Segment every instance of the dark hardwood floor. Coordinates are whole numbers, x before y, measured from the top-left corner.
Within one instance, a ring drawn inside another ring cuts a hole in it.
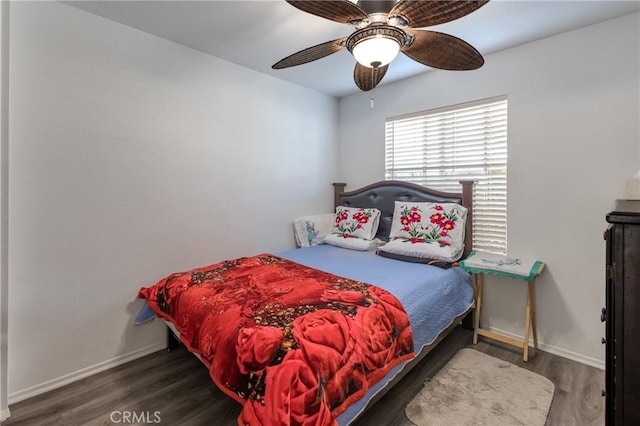
[[[212,382],[205,367],[182,347],[172,352],[161,351],[102,373],[89,377],[56,390],[10,406],[11,416],[2,426],[32,425],[44,426],[48,425],[57,426],[133,424],[192,425],[235,425],[241,406],[220,392]],[[604,425],[604,398],[600,395],[604,385],[604,372],[600,370],[544,352],[532,350],[527,364],[522,361],[521,351],[498,343],[481,340],[477,345],[471,345],[472,334],[458,326],[450,335],[373,407],[356,422],[354,426],[387,425],[412,425],[404,416],[404,407],[421,389],[426,378],[433,377],[460,348],[470,347],[546,376],[555,384],[555,393],[546,425],[579,426]],[[145,416],[132,423],[133,417],[123,419],[127,412]]]

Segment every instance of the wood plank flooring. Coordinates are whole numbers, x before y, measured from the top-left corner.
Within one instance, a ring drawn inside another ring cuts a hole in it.
[[[212,382],[205,367],[183,348],[171,352],[161,351],[28,400],[10,406],[11,416],[2,426],[34,425],[68,426],[130,424],[157,424],[174,426],[235,425],[241,406],[223,394]],[[458,327],[411,372],[356,422],[354,426],[388,425],[411,426],[404,414],[404,407],[421,389],[426,378],[433,377],[460,348],[470,347],[546,376],[556,385],[555,393],[547,422],[547,426],[604,426],[604,398],[600,395],[604,385],[604,371],[540,351],[531,350],[529,362],[523,363],[521,351],[496,342],[480,340],[477,345],[472,345],[472,333]],[[146,416],[134,423],[124,423],[121,413],[127,411]]]

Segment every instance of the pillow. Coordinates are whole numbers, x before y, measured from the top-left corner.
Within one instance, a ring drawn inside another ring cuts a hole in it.
[[[400,254],[390,253],[379,250],[375,253],[386,258],[402,261],[414,263],[424,264],[439,267],[444,269],[448,269],[453,266],[458,266],[458,262],[448,262],[443,260],[401,255]]]
[[[348,249],[364,251],[369,251],[377,249],[382,242],[379,240],[366,240],[361,238],[353,237],[348,236],[348,234],[341,235],[335,234],[331,234],[326,236],[324,240],[324,244],[328,244]]]
[[[444,260],[452,262],[460,258],[464,249],[465,224],[467,212],[466,208],[454,203],[415,203],[396,201],[390,234],[390,245],[383,246],[381,250],[398,254]]]
[[[425,240],[417,242],[413,242],[407,239],[398,238],[391,241],[380,247],[379,251],[402,256],[406,262],[408,257],[417,258],[415,263],[420,263],[417,259],[434,260],[442,260],[448,262],[453,262],[458,260],[462,255],[462,250],[458,250],[449,245],[444,245],[437,242],[438,241]],[[381,252],[380,254],[384,256]]]
[[[375,236],[378,228],[380,215],[380,210],[373,208],[356,208],[341,206],[336,207],[335,222],[335,228],[331,233],[341,235],[347,235],[353,237],[361,238],[367,240],[372,240]]]
[[[296,243],[298,247],[308,247],[321,244],[325,236],[326,236],[333,230],[335,214],[331,213],[318,215],[301,217],[294,219],[293,224]]]

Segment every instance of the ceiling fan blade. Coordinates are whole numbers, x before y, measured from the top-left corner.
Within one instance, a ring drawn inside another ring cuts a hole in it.
[[[408,46],[401,49],[403,53],[419,63],[435,68],[447,70],[471,70],[479,68],[484,64],[484,60],[481,54],[472,46],[466,42],[454,36],[429,30],[415,30],[406,32],[414,36],[414,41]]]
[[[401,0],[389,11],[389,18],[399,17],[409,27],[418,28],[436,25],[452,21],[467,15],[486,4],[490,0],[438,0],[432,1]]]
[[[285,0],[291,5],[301,10],[320,17],[336,22],[348,24],[354,21],[358,21],[368,19],[368,15],[356,4],[348,0],[325,0],[321,1],[315,0]]]
[[[346,38],[342,38],[316,45],[295,53],[284,58],[279,61],[272,66],[273,69],[282,69],[303,64],[325,57],[343,49]]]
[[[386,73],[388,69],[388,64],[377,68],[369,68],[364,66],[357,62],[354,71],[354,80],[357,86],[363,91],[367,91],[371,90],[377,86],[382,79]]]

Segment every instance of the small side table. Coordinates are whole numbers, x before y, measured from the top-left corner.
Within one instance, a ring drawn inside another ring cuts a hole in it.
[[[525,260],[483,252],[472,252],[467,259],[460,262],[460,266],[472,275],[475,299],[475,318],[473,343],[477,345],[478,335],[494,339],[523,349],[523,360],[528,362],[529,346],[529,330],[532,329],[534,348],[538,348],[535,307],[535,278],[541,274],[546,264],[540,261]],[[484,279],[486,275],[502,276],[527,282],[527,299],[525,317],[525,326],[524,339],[520,340],[489,330],[480,328],[480,317],[482,305]]]

